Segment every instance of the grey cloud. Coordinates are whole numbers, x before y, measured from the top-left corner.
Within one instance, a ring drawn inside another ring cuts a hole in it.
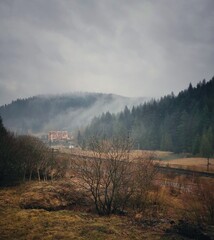
[[[22,96],[24,97],[38,94],[80,91],[110,92],[128,96],[143,96],[158,97],[172,91],[177,92],[188,86],[189,82],[195,84],[204,78],[208,80],[214,75],[213,71],[214,59],[214,2],[210,0],[191,0],[187,1],[165,0],[160,1],[136,0],[131,1],[125,0],[111,1],[97,0],[76,0],[72,1],[66,0],[35,0],[31,1],[25,0],[9,0],[0,2],[0,93],[0,105]]]

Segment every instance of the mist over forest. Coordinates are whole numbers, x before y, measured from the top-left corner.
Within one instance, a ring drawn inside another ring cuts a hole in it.
[[[91,123],[87,128],[83,134],[79,133],[79,142],[83,145],[84,139],[90,138],[92,136],[98,136],[102,139],[109,139],[115,136],[131,137],[134,141],[135,149],[160,150],[178,152],[186,152],[196,154],[200,154],[209,157],[213,155],[214,127],[214,77],[208,83],[204,80],[198,83],[196,87],[193,87],[190,83],[188,88],[182,91],[176,96],[173,93],[163,97],[158,100],[152,100],[138,106],[135,106],[130,109],[127,107],[121,112],[117,114],[112,114],[108,112],[99,117],[94,118]]]
[[[84,142],[92,136],[96,136],[102,139],[110,139],[115,136],[131,137],[134,142],[134,148],[139,149],[171,151],[176,152],[185,152],[203,155],[203,151],[212,155],[212,147],[214,136],[214,77],[208,83],[204,80],[200,82],[194,88],[190,82],[187,89],[183,90],[176,96],[172,93],[159,99],[133,98],[124,97],[112,94],[92,93],[76,93],[60,95],[42,95],[24,99],[18,99],[10,104],[0,107],[0,115],[6,128],[18,134],[47,134],[48,131],[55,130],[79,131],[76,141],[79,145],[84,147]]]
[[[108,112],[115,113],[123,110],[125,106],[132,107],[133,105],[137,105],[144,102],[146,98],[130,98],[112,94],[92,93],[70,93],[72,94],[56,95],[44,95],[36,96],[24,99],[18,99],[9,104],[0,107],[0,115],[6,128],[18,134],[27,134],[25,133],[33,134],[42,133],[47,134],[48,131],[55,130],[63,130],[72,131],[78,128],[84,127],[89,124],[93,117],[101,115],[104,112]]]

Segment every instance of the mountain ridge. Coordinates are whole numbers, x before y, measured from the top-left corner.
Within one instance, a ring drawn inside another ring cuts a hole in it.
[[[158,100],[153,99],[139,106],[135,106],[131,109],[126,108],[121,112],[117,114],[103,114],[101,117],[95,118],[83,133],[83,138],[87,138],[90,136],[99,136],[100,138],[107,139],[118,135],[126,137],[129,136],[134,140],[136,148],[151,150],[159,150],[177,152],[187,152],[195,154],[200,154],[204,156],[212,156],[214,147],[214,76],[208,83],[204,80],[195,87],[190,83],[188,88],[182,91],[176,96],[173,93],[163,97]]]
[[[6,127],[6,128],[18,134],[45,132],[52,130],[65,130],[72,131],[76,128],[80,128],[85,126],[90,122],[93,117],[98,116],[104,112],[108,112],[115,113],[123,110],[126,105],[130,107],[144,102],[146,98],[131,98],[109,93],[110,94],[101,93],[79,92],[72,92],[74,93],[38,95],[26,98],[14,100],[10,104],[6,104],[0,107],[0,114]]]

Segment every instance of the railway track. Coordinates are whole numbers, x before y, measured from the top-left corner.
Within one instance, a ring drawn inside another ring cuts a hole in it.
[[[192,170],[180,168],[171,167],[167,166],[163,166],[157,165],[157,168],[159,172],[167,174],[168,173],[173,173],[179,175],[187,175],[197,177],[205,177],[214,178],[214,173],[209,172],[205,172]],[[90,156],[83,155],[73,153],[75,154],[71,154],[70,156],[75,158],[78,157],[82,158],[83,159],[94,159],[94,157]]]
[[[197,176],[201,177],[205,177],[214,178],[214,173],[207,172],[195,171],[187,169],[177,168],[168,167],[162,166],[157,166],[158,170],[162,173],[174,173],[180,175],[188,175],[197,177]]]

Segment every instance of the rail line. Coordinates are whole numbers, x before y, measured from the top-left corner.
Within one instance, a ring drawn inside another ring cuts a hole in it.
[[[156,166],[158,170],[158,171],[164,174],[171,173],[173,173],[179,175],[187,175],[197,177],[205,177],[214,178],[214,173],[209,172],[205,172],[192,170],[180,168],[176,168],[167,166],[162,166],[158,165]],[[83,159],[94,159],[95,157],[83,155],[81,155],[73,153],[73,154],[69,155],[72,157],[79,157]]]
[[[197,177],[197,176],[201,177],[205,177],[214,178],[214,173],[207,172],[197,171],[186,169],[179,168],[175,168],[164,166],[157,166],[158,170],[162,173],[174,173],[180,175],[188,175]]]

